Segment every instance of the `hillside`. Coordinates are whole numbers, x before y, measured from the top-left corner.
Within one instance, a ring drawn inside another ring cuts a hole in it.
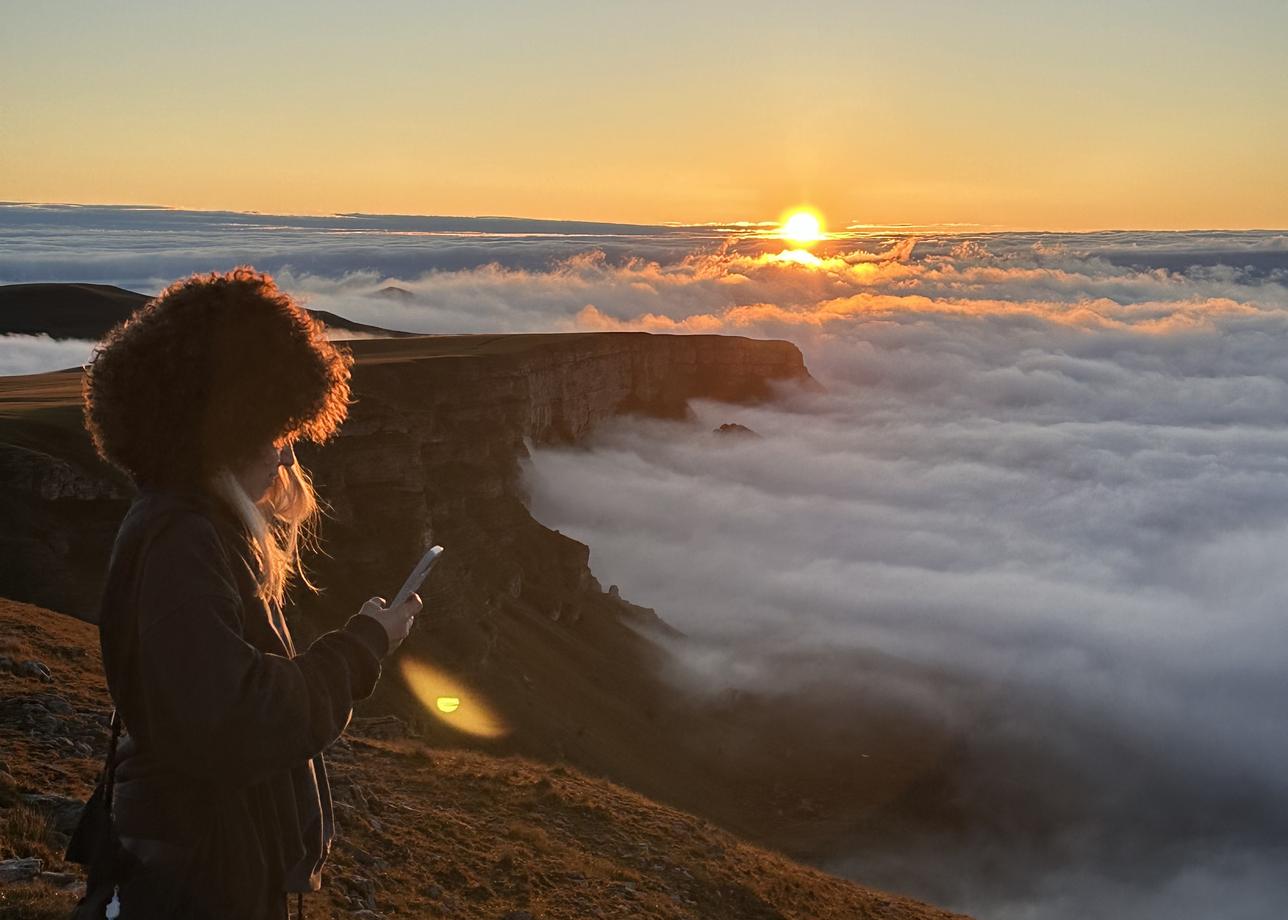
[[[110,285],[55,283],[25,283],[21,284],[0,284],[0,334],[45,334],[56,339],[78,339],[97,340],[150,298],[146,295]],[[396,337],[407,334],[351,321],[328,311],[309,310],[311,314],[329,328],[343,332]]]
[[[339,834],[322,891],[305,898],[308,916],[336,916],[364,910],[390,916],[554,920],[558,918],[693,918],[697,920],[946,919],[957,915],[838,879],[742,841],[695,815],[656,803],[614,783],[586,775],[569,766],[428,745],[389,719],[357,720],[329,753]],[[44,874],[36,880],[0,886],[0,915],[18,920],[64,917],[76,899],[78,867],[59,861],[78,800],[89,794],[106,748],[110,705],[103,682],[95,628],[86,623],[30,605],[0,601],[0,859],[39,857]],[[16,673],[27,660],[44,664],[50,674]]]

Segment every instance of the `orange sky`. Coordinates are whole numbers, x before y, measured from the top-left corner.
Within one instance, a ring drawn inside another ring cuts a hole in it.
[[[411,3],[224,5],[217,21],[208,11],[148,3],[81,6],[73,17],[56,5],[28,4],[9,9],[0,48],[0,200],[142,204],[287,213],[363,212],[512,215],[643,222],[775,219],[790,204],[811,201],[831,225],[959,222],[1044,229],[1288,227],[1288,92],[1278,40],[1288,33],[1288,4],[1049,4],[817,4],[790,14],[773,4],[559,4],[533,7],[489,2],[452,10]]]

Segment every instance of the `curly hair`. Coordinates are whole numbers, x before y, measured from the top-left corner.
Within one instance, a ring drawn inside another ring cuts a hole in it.
[[[226,273],[197,274],[175,282],[107,334],[87,364],[83,387],[85,424],[101,457],[126,472],[139,485],[168,486],[201,485],[222,471],[243,464],[267,445],[301,437],[320,443],[332,436],[348,413],[351,356],[326,340],[323,325],[274,284],[272,277],[243,264]]]

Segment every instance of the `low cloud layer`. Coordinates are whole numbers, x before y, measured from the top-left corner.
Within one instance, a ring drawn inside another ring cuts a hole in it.
[[[750,409],[699,403],[696,423],[624,422],[602,429],[591,452],[540,451],[530,465],[535,511],[543,521],[590,544],[594,572],[702,642],[674,679],[690,689],[781,690],[818,678],[810,654],[875,651],[954,676],[979,695],[940,697],[928,682],[920,706],[956,721],[975,771],[967,779],[982,814],[1029,810],[1061,817],[1062,831],[1036,851],[1020,833],[981,832],[967,854],[933,838],[833,862],[832,870],[917,891],[989,917],[1272,917],[1288,895],[1276,868],[1288,852],[1288,722],[1282,707],[1288,663],[1283,611],[1288,600],[1288,301],[1281,277],[1206,266],[1187,274],[1124,267],[1100,258],[1029,250],[999,257],[976,244],[926,258],[893,246],[884,258],[852,253],[788,268],[807,275],[767,297],[775,267],[763,258],[740,267],[756,301],[702,313],[653,312],[622,320],[597,307],[580,319],[603,327],[742,332],[799,342],[827,394],[787,393],[779,405]],[[746,424],[762,439],[716,439],[710,430],[727,420]]]
[[[79,340],[55,340],[46,335],[31,335],[5,334],[0,336],[0,375],[18,375],[36,373],[80,366],[88,360],[93,348],[93,343]]]
[[[623,236],[582,232],[523,236],[399,235],[394,227],[347,235],[316,227],[124,231],[109,243],[68,222],[36,232],[15,230],[0,251],[0,280],[155,281],[155,288],[185,272],[255,263],[309,303],[364,323],[424,332],[620,329],[731,333],[796,341],[826,393],[784,392],[776,405],[742,409],[701,401],[693,424],[621,420],[598,431],[591,451],[537,451],[528,470],[537,517],[590,545],[593,571],[691,636],[671,679],[695,692],[791,690],[820,676],[810,662],[851,649],[911,663],[890,693],[950,724],[966,738],[972,795],[997,814],[1046,815],[1061,831],[1037,845],[1002,821],[976,832],[969,852],[914,837],[882,852],[837,853],[832,871],[936,898],[985,917],[1278,917],[1288,894],[1281,867],[1288,852],[1288,719],[1286,715],[1288,554],[1288,240],[1279,233],[856,234],[799,254],[774,241],[689,228]],[[950,674],[958,694],[906,681],[917,669]],[[715,438],[710,429],[730,420],[750,426],[761,439]],[[844,669],[829,675],[839,695],[857,691]]]

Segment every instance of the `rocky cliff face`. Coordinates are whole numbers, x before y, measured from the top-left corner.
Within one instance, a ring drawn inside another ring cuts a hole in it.
[[[371,595],[391,596],[425,546],[437,542],[448,548],[424,592],[428,609],[401,651],[465,680],[512,730],[489,742],[468,736],[427,712],[392,673],[365,711],[398,713],[437,741],[569,760],[647,787],[649,777],[665,776],[671,743],[659,731],[668,693],[652,678],[655,650],[639,627],[667,628],[652,612],[602,590],[588,568],[589,547],[541,525],[526,511],[519,466],[530,445],[576,441],[605,419],[624,411],[682,417],[691,397],[745,402],[768,398],[777,382],[813,385],[799,352],[791,343],[733,337],[595,333],[562,335],[439,336],[355,341],[354,405],[338,439],[322,448],[300,451],[331,511],[321,528],[324,552],[307,560],[322,595],[298,591],[290,623],[302,648],[314,635],[343,621]],[[0,443],[7,472],[0,496],[6,515],[0,594],[91,618],[116,523],[124,512],[128,487],[94,459],[80,424],[77,372],[0,381]]]
[[[353,586],[356,592],[394,591],[424,546],[437,542],[449,548],[433,580],[454,608],[467,601],[470,614],[496,609],[506,598],[521,598],[550,619],[577,619],[593,581],[587,568],[588,548],[540,526],[527,514],[519,482],[519,461],[527,455],[527,443],[576,442],[600,421],[628,410],[666,416],[682,416],[689,398],[706,397],[741,403],[768,398],[774,381],[812,382],[794,345],[721,336],[665,336],[628,334],[445,337],[431,343],[435,356],[423,358],[427,345],[416,340],[355,342],[359,359],[354,382],[358,399],[336,443],[307,453],[306,462],[335,512],[325,531],[329,558],[315,561],[327,584]]]

